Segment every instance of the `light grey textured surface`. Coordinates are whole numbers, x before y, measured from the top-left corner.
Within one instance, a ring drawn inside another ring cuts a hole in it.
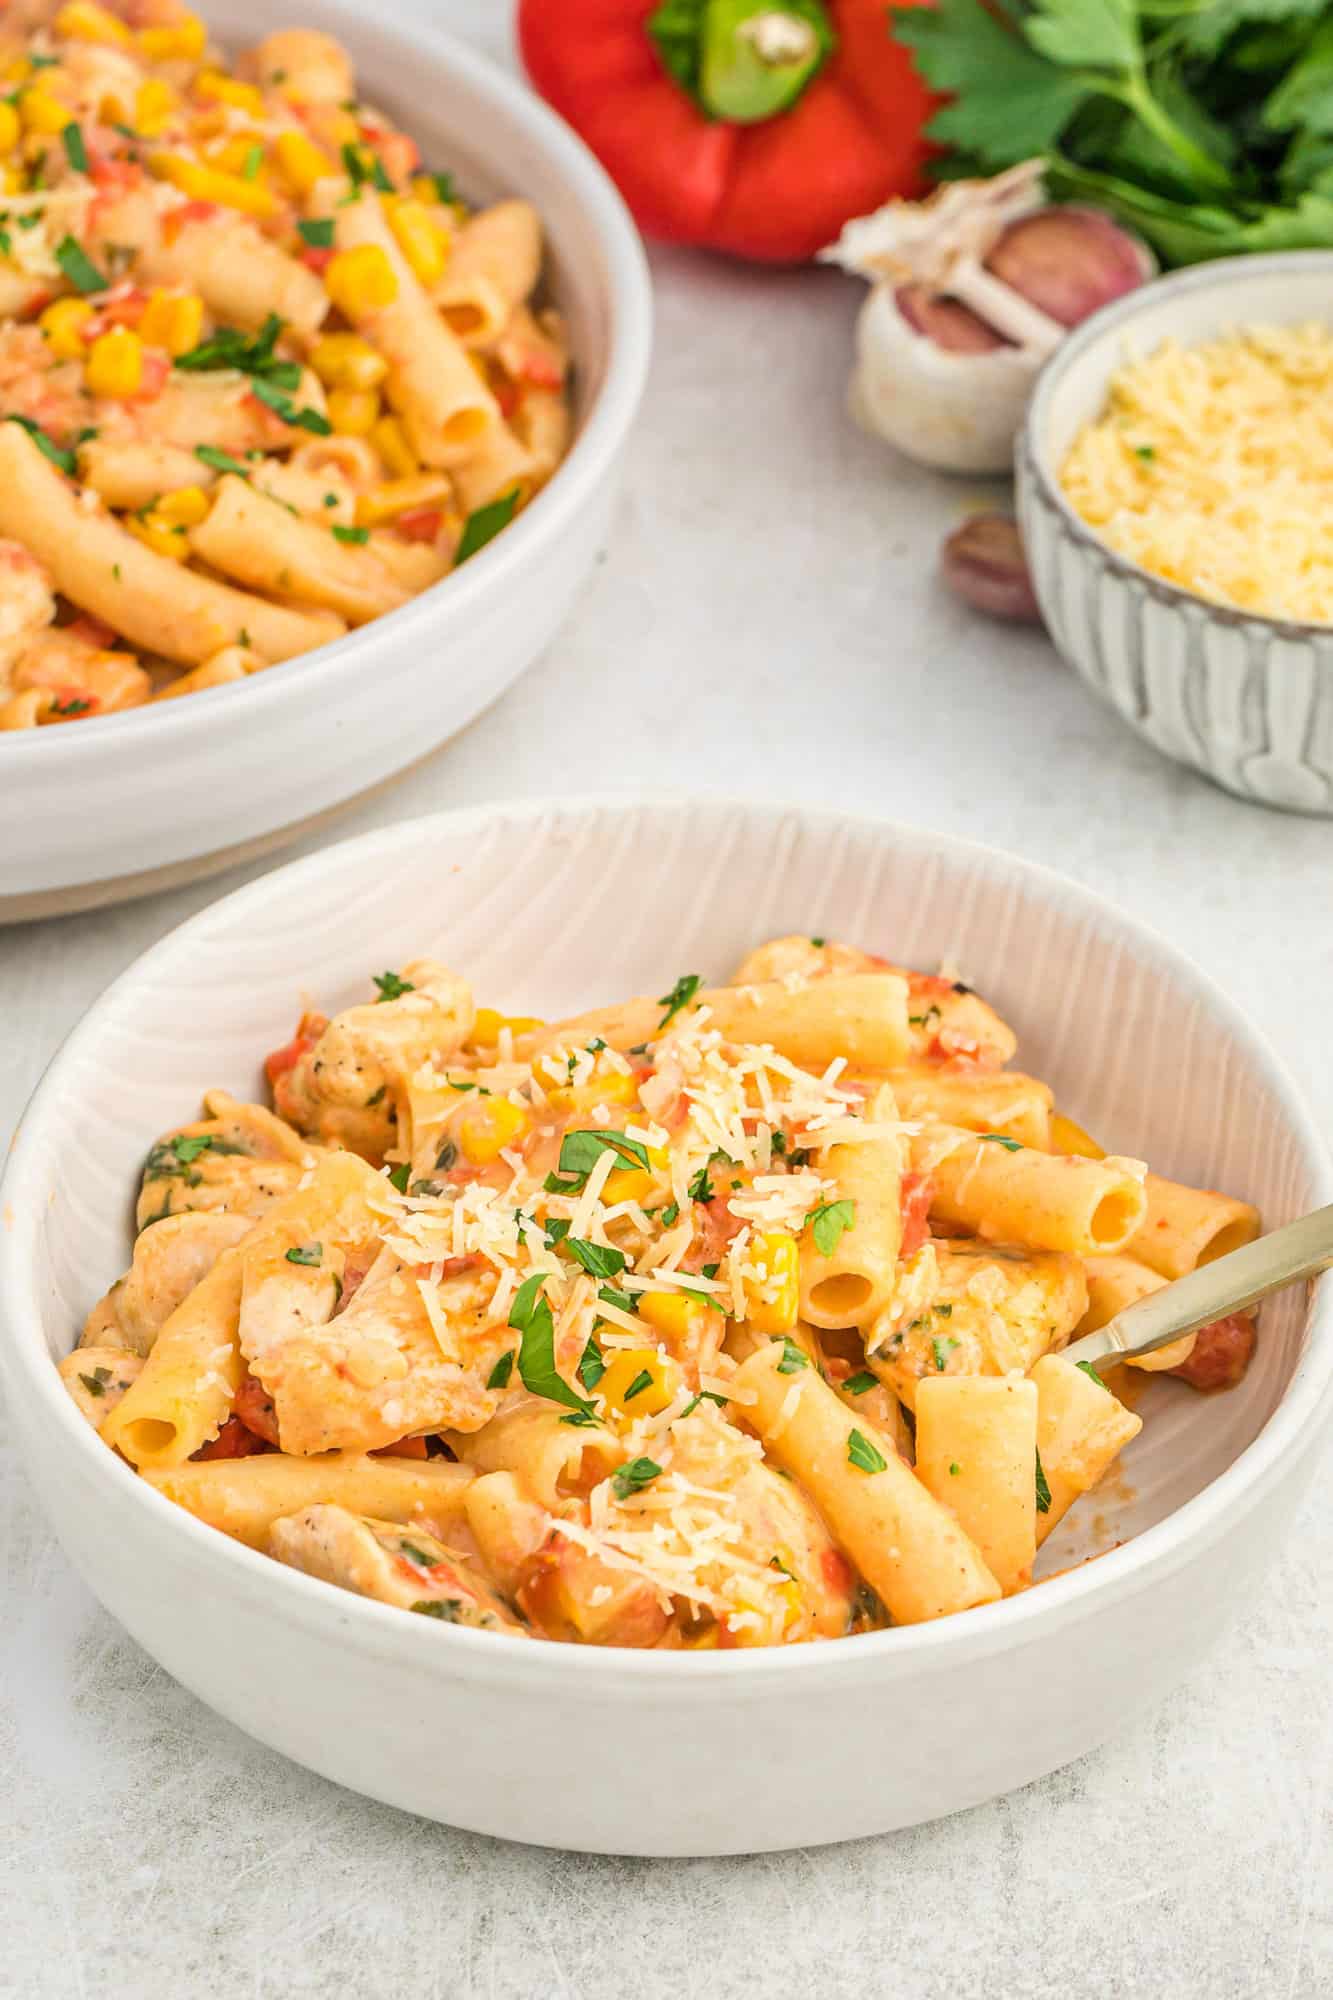
[[[749,1862],[617,1863],[515,1849],[404,1818],[300,1772],[213,1717],[138,1651],[71,1576],[12,1465],[0,1459],[4,1594],[0,1634],[0,1993],[28,2000],[222,2000],[307,1995],[403,2000],[726,2000],[749,1994],[1065,2000],[1313,2000],[1333,1993],[1333,1517],[1320,1490],[1244,1618],[1202,1674],[1101,1753],[1014,1797],[894,1839]],[[851,431],[840,410],[856,287],[834,275],[750,275],[708,260],[658,256],[659,351],[612,547],[574,622],[547,659],[465,737],[344,826],[345,833],[448,804],[568,788],[692,787],[833,800],[972,835],[1063,868],[1169,930],[1267,1027],[1326,1123],[1333,1114],[1326,997],[1333,964],[1328,825],[1259,812],[1162,762],[1099,709],[1038,638],[977,623],[938,592],[932,573],[940,534],[981,492],[913,471]],[[156,901],[0,936],[0,1131],[12,1124],[42,1064],[87,1003],[134,955],[240,875]],[[497,0],[454,0],[436,11],[501,55],[506,43]],[[553,1713],[550,1757],[615,1757],[614,1741],[568,1745]],[[690,1783],[689,1744],[663,1745]]]

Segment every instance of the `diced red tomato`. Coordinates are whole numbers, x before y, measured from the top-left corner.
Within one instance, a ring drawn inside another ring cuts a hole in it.
[[[831,1592],[850,1596],[855,1587],[855,1573],[851,1565],[839,1550],[830,1548],[821,1553],[820,1564],[823,1580]]]
[[[930,1176],[910,1172],[903,1175],[900,1186],[901,1239],[900,1256],[907,1259],[921,1248],[929,1235],[928,1215],[933,1192],[933,1186]]]
[[[165,387],[171,371],[171,359],[165,352],[147,347],[142,353],[140,386],[129,400],[140,402],[152,400],[159,396]]]
[[[423,1460],[429,1457],[426,1439],[422,1437],[406,1437],[373,1451],[368,1455],[375,1456],[389,1456],[414,1460]]]
[[[259,1379],[248,1370],[233,1398],[233,1414],[256,1437],[275,1447],[280,1445],[278,1426],[273,1401]]]
[[[334,248],[305,245],[300,253],[300,261],[317,274],[323,273],[335,254]]]
[[[522,387],[510,377],[497,369],[492,371],[491,380],[491,387],[502,416],[507,422],[516,414],[522,399]]]
[[[89,148],[89,175],[95,186],[104,192],[127,192],[141,185],[144,179],[144,170],[137,160],[119,156],[111,156],[97,149]],[[91,208],[95,212],[97,205],[95,201]]]
[[[328,1025],[327,1016],[308,1013],[301,1016],[293,1040],[265,1058],[265,1071],[271,1086],[275,1084],[279,1077],[296,1066],[303,1055],[313,1047]]]
[[[268,1445],[245,1425],[235,1414],[226,1420],[215,1438],[191,1455],[194,1461],[206,1461],[237,1458],[264,1452],[269,1449]]]
[[[440,532],[442,521],[442,512],[437,508],[423,506],[405,510],[396,517],[395,526],[399,534],[410,541],[435,542]]]
[[[204,201],[193,200],[167,212],[162,224],[164,240],[169,243],[189,224],[210,222],[221,212],[217,204]]]
[[[1254,1319],[1249,1313],[1235,1313],[1203,1327],[1196,1336],[1193,1350],[1188,1360],[1167,1372],[1202,1392],[1235,1387],[1244,1376],[1255,1348],[1256,1334]]]
[[[67,637],[80,641],[99,649],[107,649],[112,645],[117,635],[112,627],[96,617],[86,613],[80,615],[61,629]]]
[[[525,353],[522,368],[522,379],[533,386],[548,389],[557,389],[561,386],[563,378],[562,370],[554,355],[545,350],[534,347]]]

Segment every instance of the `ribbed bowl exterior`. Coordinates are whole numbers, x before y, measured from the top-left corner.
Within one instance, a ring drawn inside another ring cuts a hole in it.
[[[1127,297],[1090,320],[1060,347],[1042,375],[1015,453],[1018,515],[1038,600],[1052,639],[1065,661],[1139,734],[1161,752],[1254,804],[1333,817],[1333,628],[1255,617],[1212,604],[1147,573],[1112,550],[1076,517],[1058,488],[1057,469],[1076,427],[1101,409],[1109,376],[1131,349],[1145,355],[1167,336],[1187,344],[1239,325],[1325,319],[1333,285],[1333,256],[1315,252],[1226,261],[1178,273]]]

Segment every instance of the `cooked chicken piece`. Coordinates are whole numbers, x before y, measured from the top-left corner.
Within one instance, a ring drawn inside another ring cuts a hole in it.
[[[59,1363],[59,1373],[77,1408],[94,1429],[98,1429],[135,1380],[143,1366],[143,1357],[114,1346],[79,1347]]]
[[[279,1560],[342,1588],[451,1623],[523,1634],[523,1626],[465,1556],[449,1548],[423,1529],[358,1516],[337,1505],[316,1505],[273,1522],[268,1551]]]
[[[116,1346],[139,1356],[147,1356],[164,1322],[214,1265],[219,1253],[241,1240],[253,1225],[249,1216],[216,1211],[169,1214],[136,1239],[131,1267],[109,1290],[88,1315],[81,1338],[80,1347]]]
[[[205,1094],[206,1118],[168,1133],[152,1147],[145,1163],[136,1219],[140,1230],[175,1213],[226,1210],[255,1220],[279,1197],[293,1190],[320,1155],[266,1107],[239,1102],[220,1090]]]

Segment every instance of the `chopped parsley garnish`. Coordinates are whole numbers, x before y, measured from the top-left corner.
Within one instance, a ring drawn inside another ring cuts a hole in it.
[[[823,949],[826,944],[826,938],[822,936],[810,936],[810,944],[817,949]]]
[[[420,1568],[430,1568],[434,1566],[436,1558],[425,1552],[416,1545],[402,1539],[399,1544],[399,1553]]]
[[[645,1390],[652,1386],[653,1378],[651,1371],[644,1369],[638,1373],[624,1391],[623,1401],[627,1403]]]
[[[800,1346],[788,1336],[782,1336],[782,1356],[777,1365],[777,1373],[787,1375],[792,1375],[809,1366],[809,1359]]]
[[[213,1134],[194,1135],[178,1134],[170,1139],[156,1143],[151,1149],[144,1166],[143,1175],[145,1182],[162,1178],[182,1177],[188,1186],[198,1186],[203,1177],[190,1171],[195,1161],[206,1151],[227,1155],[243,1155],[247,1149]]]
[[[611,1476],[612,1489],[616,1499],[623,1501],[642,1490],[661,1474],[662,1468],[658,1463],[649,1458],[643,1456],[624,1462]]]
[[[456,205],[460,200],[452,175],[447,172],[432,171],[424,173],[421,177],[432,183],[436,199],[440,204]]]
[[[874,1444],[857,1429],[853,1429],[848,1436],[847,1458],[849,1463],[868,1473],[878,1473],[887,1469],[887,1461]]]
[[[1036,1509],[1039,1514],[1047,1514],[1051,1509],[1051,1494],[1038,1449],[1035,1458],[1035,1483]]]
[[[401,1194],[407,1194],[411,1170],[410,1163],[404,1162],[392,1169],[388,1176],[390,1184]]]
[[[556,1171],[548,1176],[544,1184],[546,1191],[568,1193],[581,1189],[604,1152],[610,1149],[632,1164],[647,1169],[651,1165],[646,1148],[639,1142],[609,1128],[571,1130],[563,1138]]]
[[[1105,1384],[1093,1363],[1087,1360],[1080,1360],[1074,1364],[1100,1387],[1105,1388]]]
[[[263,163],[264,151],[262,145],[254,144],[247,150],[241,169],[241,177],[248,182],[256,179]]]
[[[333,218],[300,220],[297,225],[298,234],[307,245],[316,248],[333,248],[335,225]]]
[[[617,1276],[625,1267],[627,1259],[619,1249],[566,1235],[565,1247],[577,1262],[593,1276],[607,1279]]]
[[[341,149],[342,160],[346,172],[354,188],[359,189],[368,184],[382,192],[392,194],[394,187],[380,158],[365,148],[353,143],[344,143]]]
[[[49,712],[53,715],[70,717],[89,712],[92,707],[91,699],[72,697],[65,700],[57,700],[53,701]]]
[[[8,420],[18,424],[28,433],[41,453],[61,471],[71,476],[75,473],[77,463],[74,451],[60,448],[36,422],[24,416],[10,414]]]
[[[79,1379],[91,1397],[100,1398],[104,1396],[106,1387],[111,1379],[111,1370],[104,1366],[98,1366],[92,1371],[91,1375],[80,1373]]]
[[[250,475],[246,466],[228,453],[214,446],[203,444],[194,446],[194,454],[202,463],[219,472],[232,474],[248,480]]]
[[[369,538],[369,528],[364,526],[345,526],[333,523],[331,530],[334,539],[343,544],[360,546],[366,544]]]
[[[1156,455],[1154,446],[1149,445],[1134,446],[1135,456],[1144,461],[1152,461]]]
[[[848,1378],[844,1385],[847,1392],[854,1395],[859,1396],[864,1394],[877,1385],[877,1379],[870,1371],[862,1370]]]
[[[595,1336],[591,1335],[588,1341],[578,1365],[577,1373],[584,1387],[590,1392],[594,1389],[606,1371],[606,1365],[602,1350]]]
[[[253,376],[251,380],[252,393],[286,423],[318,436],[332,436],[332,425],[326,417],[311,407],[297,407],[283,390],[275,386],[272,381],[262,376]]]
[[[950,1353],[960,1345],[956,1339],[945,1336],[933,1336],[931,1344],[934,1364],[937,1371],[942,1373],[946,1370]]]
[[[909,1025],[917,1026],[927,1029],[938,1025],[942,1019],[942,1015],[938,1005],[932,1004],[921,1014],[908,1016]]]
[[[666,1027],[675,1014],[688,1005],[698,991],[702,983],[701,975],[687,974],[678,977],[667,995],[659,996],[658,1004],[666,1010],[658,1024],[658,1031]]]
[[[639,1297],[609,1286],[601,1286],[598,1290],[597,1297],[601,1302],[631,1314],[637,1314],[639,1310]]]
[[[776,1553],[770,1558],[769,1567],[775,1570],[788,1579],[794,1582],[797,1580],[794,1574]]]
[[[372,976],[372,982],[377,990],[377,1003],[396,1000],[406,993],[416,990],[413,982],[404,980],[396,971],[389,970],[381,974]]]
[[[559,1403],[574,1411],[582,1421],[591,1422],[595,1417],[593,1406],[570,1387],[556,1368],[554,1353],[554,1326],[551,1308],[542,1291],[544,1274],[535,1273],[520,1286],[511,1307],[507,1323],[520,1333],[518,1364],[521,1380],[530,1393]]]
[[[849,1199],[820,1204],[806,1217],[806,1226],[811,1228],[815,1247],[822,1256],[831,1257],[835,1252],[843,1234],[855,1225],[855,1202]]]
[[[699,1168],[689,1183],[688,1190],[689,1197],[692,1201],[702,1203],[710,1202],[714,1197],[714,1189],[708,1171],[708,1165]]]
[[[932,1309],[935,1314],[939,1317],[948,1318],[952,1317],[953,1307],[952,1303],[936,1304]]]
[[[679,1218],[680,1211],[679,1204],[673,1200],[662,1209],[660,1216],[661,1225],[664,1229],[672,1227]]]
[[[322,1243],[316,1242],[307,1245],[295,1246],[287,1250],[285,1254],[286,1260],[296,1265],[319,1268],[322,1262]]]
[[[77,122],[71,121],[65,125],[61,133],[62,142],[68,161],[75,171],[86,175],[89,171],[88,158],[81,129]]]
[[[423,1178],[412,1181],[408,1190],[409,1196],[417,1198],[436,1198],[444,1192],[443,1183],[431,1178]]]
[[[107,280],[73,236],[67,233],[55,247],[54,256],[66,279],[82,294],[96,293],[107,289]]]
[[[458,1149],[454,1140],[446,1139],[438,1150],[435,1161],[435,1170],[441,1172],[447,1172],[455,1166],[458,1158]]]
[[[515,1357],[513,1349],[504,1352],[496,1361],[487,1379],[486,1385],[487,1389],[504,1389],[511,1378]]]
[[[270,313],[257,334],[252,337],[231,326],[219,325],[206,340],[174,360],[173,367],[187,372],[234,371],[249,375],[255,383],[261,379],[276,389],[296,389],[301,382],[301,368],[297,362],[276,357],[274,349],[283,325],[279,315]]]
[[[469,559],[498,534],[513,518],[519,500],[519,488],[517,487],[470,514],[466,519],[454,559],[455,567]]]
[[[431,1617],[447,1622],[456,1623],[460,1622],[460,1614],[463,1608],[463,1599],[440,1599],[438,1600],[420,1600],[413,1603],[410,1608],[412,1612]]]
[[[1008,1152],[1016,1152],[1023,1149],[1020,1142],[1006,1135],[992,1132],[980,1134],[981,1141],[998,1144]]]
[[[951,1461],[949,1465],[948,1470],[950,1476],[958,1476],[961,1472],[961,1467],[957,1461]]]

